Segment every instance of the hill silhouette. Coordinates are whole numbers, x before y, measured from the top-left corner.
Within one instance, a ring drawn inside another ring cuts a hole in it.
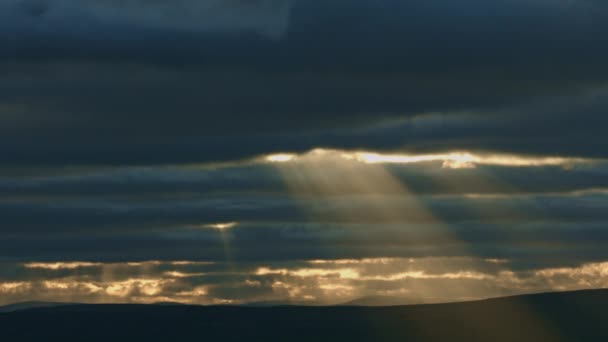
[[[4,313],[18,311],[22,310],[35,308],[52,307],[67,305],[74,305],[74,303],[52,302],[45,302],[32,301],[28,302],[23,302],[11,304],[10,305],[0,306],[0,313]]]
[[[608,341],[608,290],[592,290],[586,291],[538,294],[459,303],[381,307],[334,306],[326,307],[310,307],[290,306],[268,307],[159,305],[75,305],[29,309],[0,314],[0,335],[8,341],[38,341],[49,340],[74,341],[341,341]]]
[[[400,297],[386,296],[367,296],[359,298],[340,304],[338,305],[345,306],[398,306],[411,305],[413,301],[412,299],[404,298]]]

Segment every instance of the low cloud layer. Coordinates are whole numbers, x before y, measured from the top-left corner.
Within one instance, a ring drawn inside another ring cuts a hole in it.
[[[30,299],[93,303],[134,302],[139,303],[178,302],[192,304],[292,303],[297,304],[338,304],[362,297],[377,296],[392,298],[400,304],[430,303],[446,301],[480,299],[493,296],[535,292],[572,290],[608,286],[607,263],[589,263],[579,267],[547,268],[516,272],[509,270],[509,260],[458,258],[428,258],[418,259],[376,258],[355,260],[345,259],[331,261],[309,260],[290,265],[261,263],[235,267],[225,263],[194,263],[182,262],[166,263],[155,261],[106,264],[69,263],[3,264],[3,269],[20,274],[11,276],[4,271],[2,275],[5,279],[0,284],[1,304]]]
[[[564,165],[543,165],[548,159],[518,159],[514,157],[486,157],[488,161],[508,162],[513,165],[466,165],[462,168],[446,167],[445,162],[435,156],[400,157],[375,154],[368,162],[356,159],[357,153],[318,150],[289,159],[271,156],[231,165],[209,165],[147,168],[77,169],[17,178],[8,174],[0,185],[5,195],[0,198],[0,211],[4,221],[0,242],[5,260],[90,261],[121,261],[155,259],[167,261],[176,260],[223,261],[229,248],[232,259],[239,262],[270,260],[285,262],[289,260],[386,257],[443,257],[475,255],[495,259],[509,258],[518,268],[549,267],[601,261],[608,257],[603,247],[606,240],[606,162],[599,160],[556,160]]]

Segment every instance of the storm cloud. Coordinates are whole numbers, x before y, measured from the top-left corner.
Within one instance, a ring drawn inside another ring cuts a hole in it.
[[[490,2],[478,0],[382,1],[224,0],[187,1],[9,0],[0,4],[0,263],[0,294],[10,300],[59,300],[93,302],[140,302],[173,301],[210,304],[274,301],[329,304],[369,295],[399,296],[414,302],[457,300],[544,290],[606,287],[608,183],[608,126],[607,7],[602,1],[512,0]]]

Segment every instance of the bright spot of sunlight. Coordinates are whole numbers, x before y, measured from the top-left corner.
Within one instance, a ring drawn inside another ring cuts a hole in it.
[[[220,230],[225,230],[233,228],[237,226],[238,224],[238,222],[225,222],[223,223],[216,223],[204,225],[205,228],[210,228]]]

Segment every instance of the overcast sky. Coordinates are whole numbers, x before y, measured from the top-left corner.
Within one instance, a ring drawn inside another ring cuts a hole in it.
[[[598,0],[422,0],[248,0],[3,0],[0,5],[0,304],[23,301],[238,303],[268,301],[320,304],[338,303],[365,296],[397,296],[414,303],[471,299],[528,292],[608,287],[608,43],[608,4]]]

